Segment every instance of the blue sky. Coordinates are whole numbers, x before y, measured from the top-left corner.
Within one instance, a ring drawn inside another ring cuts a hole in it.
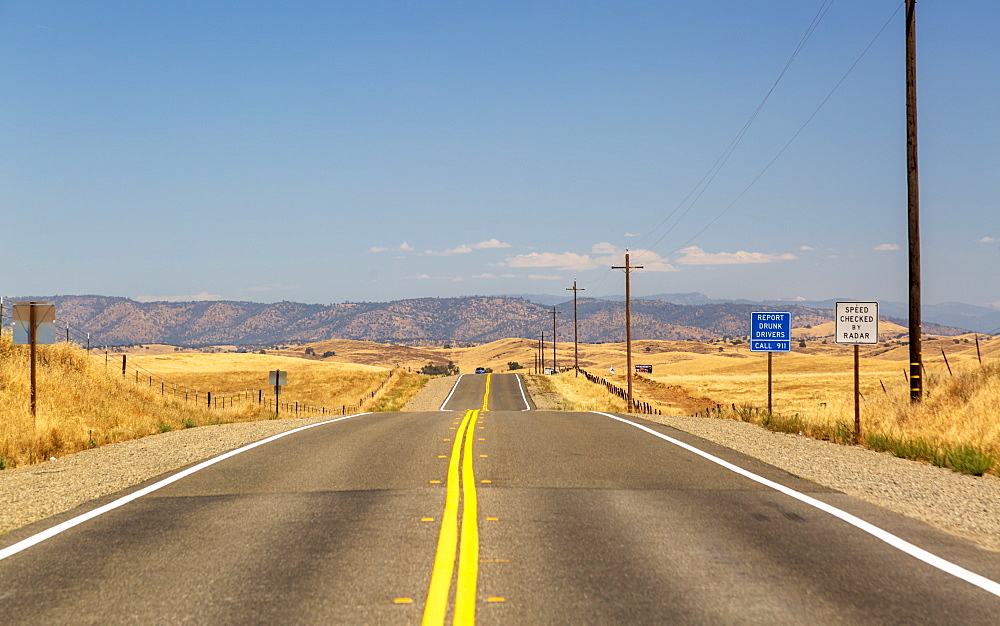
[[[645,268],[633,277],[634,295],[696,291],[718,298],[906,300],[903,14],[895,0],[724,2],[34,2],[7,0],[0,3],[0,230],[5,251],[0,290],[4,295],[96,293],[137,298],[333,302],[479,294],[562,293],[575,280],[593,296],[623,293],[620,265],[627,247]],[[921,192],[925,302],[962,301],[977,304],[1000,303],[1000,120],[1000,66],[995,61],[1000,8],[995,2],[923,0],[918,7]],[[721,169],[712,169],[769,91],[818,14],[821,20]]]

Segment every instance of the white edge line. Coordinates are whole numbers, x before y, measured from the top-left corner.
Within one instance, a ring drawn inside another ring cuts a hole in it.
[[[782,493],[834,516],[888,544],[934,567],[980,588],[1000,598],[1000,584],[939,557],[876,526],[842,510],[741,468],[690,445],[658,432],[652,429],[610,414],[594,411],[594,413],[608,417],[633,426],[700,456],[729,470]]]
[[[368,412],[350,415],[300,427],[274,435],[220,455],[205,461],[95,509],[66,521],[0,550],[0,561],[42,542],[78,525],[124,505],[214,464],[246,451],[294,433],[315,427],[351,418],[371,414]]]
[[[530,411],[531,409],[530,404],[526,396],[526,392],[523,383],[522,378],[520,374],[515,374],[516,378],[517,378],[522,397],[526,407],[523,411]]]
[[[460,381],[464,376],[466,374],[461,374],[458,378],[453,386],[451,391],[442,404],[439,410],[442,411],[446,410],[444,408],[450,400],[452,396],[455,392]]]

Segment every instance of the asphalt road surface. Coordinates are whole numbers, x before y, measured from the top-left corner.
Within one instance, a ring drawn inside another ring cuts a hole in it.
[[[532,411],[515,374],[464,376],[440,412],[359,415],[301,429],[201,467],[195,466],[120,494],[0,537],[0,623],[23,623],[506,623],[998,623],[1000,610],[1000,556],[922,524],[850,498],[669,427],[604,414]]]

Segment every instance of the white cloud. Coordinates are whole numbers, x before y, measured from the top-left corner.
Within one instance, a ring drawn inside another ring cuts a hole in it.
[[[592,246],[591,252],[595,254],[619,254],[619,249],[614,245],[607,242],[600,242]]]
[[[684,265],[717,265],[771,263],[798,259],[792,253],[777,254],[769,254],[754,252],[739,251],[730,253],[726,252],[720,253],[708,253],[696,246],[690,246],[679,251],[684,255],[676,261]]]
[[[806,245],[804,245],[799,248],[802,251],[812,251],[816,250],[816,248]]]
[[[994,243],[998,241],[998,239],[989,236],[985,236],[978,241],[981,243]]]
[[[587,254],[581,255],[573,252],[555,253],[534,253],[513,256],[506,259],[505,263],[508,267],[531,268],[539,268],[544,267],[551,268],[583,270],[596,268],[597,264]]]
[[[471,245],[475,249],[491,249],[510,248],[512,244],[502,242],[495,238],[494,238]]]
[[[377,253],[391,251],[402,251],[406,252],[414,250],[414,247],[404,241],[399,246],[393,247],[375,247],[369,248],[368,252]]]
[[[461,244],[455,247],[441,251],[427,250],[424,254],[435,256],[451,256],[457,254],[468,254],[475,250],[486,249],[493,249],[510,248],[511,244],[499,241],[497,238],[487,240],[472,244]]]
[[[217,294],[211,294],[206,292],[202,292],[197,294],[174,296],[139,296],[134,299],[139,302],[185,302],[222,300],[224,296]]]
[[[874,247],[874,250],[883,251],[897,251],[901,249],[900,245],[896,244],[887,243],[883,243],[878,245]]]
[[[455,282],[460,282],[464,280],[462,276],[434,276],[426,274],[417,274],[414,278],[421,280],[441,280]]]
[[[592,246],[591,254],[580,254],[572,252],[556,253],[532,253],[510,257],[504,263],[507,267],[540,268],[552,268],[566,270],[587,270],[624,264],[624,252],[612,244],[605,242],[600,242]],[[630,264],[643,264],[643,270],[657,272],[679,271],[659,254],[650,250],[637,249],[630,251]],[[562,278],[554,276],[529,275],[522,277],[549,280]]]
[[[624,237],[631,238],[640,236],[640,234],[628,232],[626,232],[625,234],[624,232]]]
[[[667,260],[657,253],[653,251],[644,249],[635,249],[629,251],[630,257],[629,261],[630,265],[641,265],[643,271],[662,272],[667,272],[680,271],[675,267],[666,261]],[[611,266],[620,266],[624,265],[624,252],[620,252],[616,250],[613,253],[606,256],[594,259],[598,265]]]

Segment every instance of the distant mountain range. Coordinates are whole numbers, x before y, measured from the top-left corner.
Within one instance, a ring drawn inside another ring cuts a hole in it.
[[[263,303],[235,301],[166,302],[139,302],[119,297],[97,296],[58,296],[8,299],[4,300],[51,300],[56,303],[58,326],[68,323],[78,333],[90,333],[92,345],[129,345],[158,343],[186,346],[221,345],[261,346],[335,339],[349,339],[413,345],[441,345],[449,343],[481,343],[508,338],[538,338],[543,332],[550,341],[553,326],[552,307],[556,309],[557,340],[570,341],[573,335],[573,301],[550,305],[510,296],[491,297],[425,298],[378,303],[308,304],[291,302]],[[664,300],[646,299],[632,301],[633,338],[670,340],[736,337],[747,334],[750,311],[774,309],[770,304],[719,302],[700,304],[678,304]],[[579,299],[578,308],[580,340],[588,343],[624,341],[624,303],[608,299]],[[832,311],[783,302],[781,309],[792,313],[794,326],[814,326],[832,320]],[[963,330],[925,323],[925,332],[952,335]]]
[[[995,334],[1000,331],[1000,309],[955,302],[949,302],[933,305],[923,305],[922,310],[923,322],[962,329],[985,334]],[[851,301],[853,298],[840,298],[818,301],[791,301],[787,300],[765,301],[755,301],[739,299],[714,299],[697,292],[641,296],[645,300],[656,300],[682,305],[702,305],[728,303],[775,307],[784,310],[790,305],[821,310],[833,310],[837,301]],[[894,319],[905,326],[908,318],[908,304],[899,302],[887,301],[879,303],[879,312],[881,316]],[[521,294],[511,297],[520,297],[547,306],[561,304],[568,299],[564,296],[554,296],[543,294]],[[598,299],[616,301],[624,301],[624,296],[609,296]]]

